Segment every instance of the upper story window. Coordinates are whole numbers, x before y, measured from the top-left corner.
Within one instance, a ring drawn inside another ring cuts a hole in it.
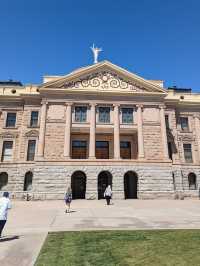
[[[75,122],[86,122],[87,120],[87,107],[85,106],[81,106],[83,107],[75,107]]]
[[[7,113],[6,126],[7,127],[15,127],[16,123],[16,113]]]
[[[13,141],[4,141],[3,144],[2,156],[1,161],[11,161],[12,159],[13,143]]]
[[[36,140],[29,140],[28,142],[27,157],[27,161],[34,161],[35,154]]]
[[[122,123],[124,123],[128,124],[133,123],[133,108],[123,108],[121,109],[122,111]]]
[[[165,115],[165,121],[167,130],[168,129],[170,128],[169,123],[169,115]]]
[[[33,127],[39,126],[38,125],[38,111],[32,111],[31,114],[30,126]]]
[[[184,131],[189,131],[189,128],[188,117],[180,117],[181,130],[182,129]]]
[[[190,163],[194,162],[193,161],[192,154],[192,145],[190,144],[183,144],[184,154],[185,162]]]
[[[99,107],[99,122],[102,123],[110,123],[110,107]]]

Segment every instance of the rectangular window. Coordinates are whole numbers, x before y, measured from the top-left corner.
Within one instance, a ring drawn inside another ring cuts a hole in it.
[[[122,159],[131,159],[131,143],[127,141],[121,141],[120,144],[120,155]]]
[[[11,161],[12,159],[13,142],[14,141],[4,141],[3,144],[2,156],[1,161]]]
[[[84,107],[75,107],[75,122],[86,122],[87,118],[87,107],[85,106],[86,107],[82,106]]]
[[[16,123],[16,113],[7,113],[6,126],[7,127],[15,127]]]
[[[96,141],[96,158],[99,159],[109,159],[109,142],[107,141]]]
[[[188,117],[180,117],[181,130],[182,129],[184,131],[189,131]]]
[[[27,161],[34,161],[35,154],[36,140],[29,140],[28,142],[27,157]]]
[[[128,124],[133,123],[133,108],[122,108],[122,123]]]
[[[87,141],[74,140],[73,142],[72,140],[72,158],[75,159],[86,159],[87,147]]]
[[[110,107],[99,107],[99,122],[102,123],[110,123]]]
[[[190,163],[194,162],[193,161],[192,154],[192,145],[190,144],[183,144],[184,152],[185,162]]]
[[[38,111],[32,111],[31,114],[30,126],[33,127],[37,127],[38,125]]]
[[[170,128],[169,123],[169,116],[167,115],[165,115],[165,119],[166,127],[168,130]]]

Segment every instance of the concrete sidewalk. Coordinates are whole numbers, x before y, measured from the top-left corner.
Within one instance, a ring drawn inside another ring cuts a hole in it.
[[[5,228],[4,235],[9,237],[0,243],[0,265],[7,266],[26,266],[33,265],[45,238],[48,232],[55,231],[80,230],[119,229],[172,229],[176,228],[183,229],[200,229],[200,200],[186,200],[182,201],[168,200],[136,200],[114,201],[114,205],[106,206],[104,200],[98,201],[77,200],[72,202],[72,209],[71,213],[65,213],[65,206],[63,201],[43,201],[27,202],[13,201],[13,208],[10,212],[9,218]]]

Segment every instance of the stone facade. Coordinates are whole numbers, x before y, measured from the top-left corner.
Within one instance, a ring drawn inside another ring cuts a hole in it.
[[[125,199],[125,177],[127,172],[131,176],[127,178],[129,186],[133,186],[138,198],[144,199],[155,198],[167,198],[198,197],[200,180],[200,112],[199,108],[200,100],[200,95],[174,89],[165,90],[161,81],[148,81],[106,61],[97,64],[77,70],[65,76],[59,77],[46,77],[42,85],[20,86],[10,84],[0,85],[0,150],[1,154],[0,175],[0,191],[9,190],[13,198],[23,198],[30,194],[33,199],[62,199],[68,186],[72,186],[74,174],[82,172],[85,177],[85,198],[90,199],[98,198],[101,185],[99,181],[101,173],[104,172],[104,182],[108,173],[112,176],[111,183],[113,191],[113,197],[117,199]],[[79,159],[73,158],[72,144],[74,140],[86,142],[85,158]],[[105,141],[109,143],[108,158],[98,159],[95,146],[96,141]],[[109,121],[105,123],[99,122],[100,107],[110,107]],[[130,142],[130,158],[121,158],[120,142]],[[85,121],[76,121],[76,107],[84,106],[87,110]],[[35,141],[35,155],[34,160],[27,160],[28,146],[30,140]],[[123,122],[123,111],[126,107],[132,110],[133,122]],[[12,142],[12,148],[9,160],[5,160],[5,152],[4,145],[6,141]],[[15,126],[6,126],[8,113],[16,113]],[[191,144],[191,161],[187,160],[183,144]],[[33,125],[30,124],[32,112],[38,112],[38,123]],[[25,176],[31,173],[32,182],[27,190]],[[181,117],[187,118],[188,126],[186,130],[182,128]],[[7,175],[8,180],[3,183],[3,176]],[[84,184],[76,184],[76,190]],[[166,115],[168,119],[169,126],[166,125]],[[135,183],[130,179],[136,179]],[[130,187],[130,197],[132,199]]]

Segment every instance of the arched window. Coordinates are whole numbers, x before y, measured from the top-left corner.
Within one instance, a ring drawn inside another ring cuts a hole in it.
[[[24,191],[28,191],[32,190],[32,183],[33,173],[30,171],[29,171],[25,174],[24,185]]]
[[[0,190],[2,190],[4,186],[6,186],[8,182],[8,174],[6,172],[2,172],[1,174],[0,172]]]
[[[188,177],[189,189],[191,190],[195,190],[196,188],[196,175],[193,173],[189,173]]]

